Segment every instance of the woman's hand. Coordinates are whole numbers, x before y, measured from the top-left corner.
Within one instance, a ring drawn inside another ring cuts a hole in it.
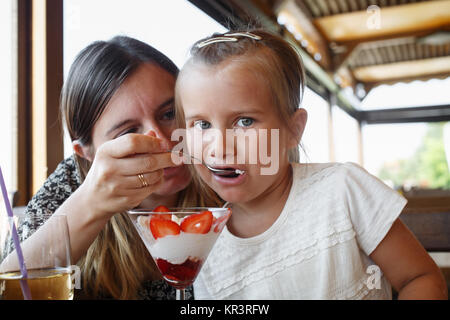
[[[169,148],[169,144],[153,135],[134,134],[130,133],[105,143],[98,148],[90,170],[79,190],[85,196],[91,211],[100,217],[104,217],[136,207],[159,187],[163,181],[163,168],[175,166],[171,159],[171,152],[166,152]],[[138,174],[142,174],[148,185],[144,187]]]

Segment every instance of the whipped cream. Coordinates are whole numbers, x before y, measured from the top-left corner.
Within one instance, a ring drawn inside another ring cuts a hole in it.
[[[219,234],[211,230],[208,234],[199,234],[187,233],[181,232],[178,236],[171,235],[159,238],[150,247],[150,252],[154,259],[161,258],[173,264],[180,264],[186,261],[188,257],[196,258],[204,261],[207,257]]]
[[[213,231],[214,227],[206,234],[186,233],[182,231],[177,235],[169,235],[155,240],[148,226],[149,218],[147,217],[139,216],[137,220],[138,231],[142,238],[147,248],[155,260],[161,258],[173,264],[182,264],[189,257],[205,260],[219,235],[219,233]]]

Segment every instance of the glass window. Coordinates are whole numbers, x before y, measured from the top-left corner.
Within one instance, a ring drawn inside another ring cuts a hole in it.
[[[445,123],[421,123],[399,124],[367,125],[363,129],[364,153],[365,167],[372,173],[393,187],[408,190],[412,188],[431,189],[441,188],[450,190],[450,122]]]
[[[329,130],[329,123],[330,119],[329,114],[329,103],[310,89],[306,88],[301,107],[307,110],[308,114],[307,124],[306,125],[302,140],[301,162],[330,162]]]
[[[13,36],[13,23],[16,21],[13,18],[13,0],[4,0],[0,2],[0,36],[2,40],[2,48],[0,51],[0,96],[2,97],[0,123],[0,144],[1,148],[0,157],[0,163],[6,184],[9,191],[15,191],[16,187],[16,183],[15,170],[16,170],[15,161],[14,137],[13,133],[16,129],[14,124],[15,110],[15,100],[13,96],[15,85],[13,70],[13,54],[15,38]]]
[[[130,0],[126,1],[118,0],[72,0],[64,2],[64,71],[66,75],[77,53],[92,42],[98,40],[108,40],[117,35],[125,35],[136,38],[150,44],[164,53],[180,68],[188,56],[188,50],[194,42],[215,32],[226,32],[225,28],[187,0],[156,1],[140,0]],[[65,138],[65,156],[72,154],[70,139]]]
[[[357,121],[340,108],[336,106],[332,106],[332,114],[333,134],[334,142],[335,162],[352,162],[360,164],[359,147],[360,143],[359,138],[359,126]]]

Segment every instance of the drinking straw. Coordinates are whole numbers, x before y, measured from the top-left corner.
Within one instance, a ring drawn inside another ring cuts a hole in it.
[[[13,218],[13,212],[9,200],[6,187],[3,176],[2,171],[0,165],[0,184],[5,205],[9,220],[14,244],[15,246],[18,259],[19,263],[20,271],[22,275],[22,279],[20,280],[20,284],[23,295],[25,300],[31,300],[31,293],[27,281],[28,275],[19,239]]]

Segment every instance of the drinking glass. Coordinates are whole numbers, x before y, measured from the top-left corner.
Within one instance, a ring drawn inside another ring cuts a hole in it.
[[[185,300],[185,288],[194,282],[215,243],[231,214],[231,210],[227,208],[193,207],[195,208],[169,208],[163,212],[150,209],[138,209],[127,211],[141,238],[155,262],[165,281],[177,290],[176,300]]]
[[[0,209],[0,300],[20,300],[24,299],[23,289],[28,287],[32,297],[25,297],[35,300],[73,300],[73,287],[71,271],[71,259],[69,235],[66,215],[54,215],[50,217],[42,216],[27,216],[20,214],[14,214],[14,223],[21,239],[25,239],[20,245],[23,254],[23,258],[26,268],[27,275],[25,279],[20,270],[19,261],[12,234],[11,220],[4,211]],[[35,227],[40,225],[39,229],[34,233]]]

